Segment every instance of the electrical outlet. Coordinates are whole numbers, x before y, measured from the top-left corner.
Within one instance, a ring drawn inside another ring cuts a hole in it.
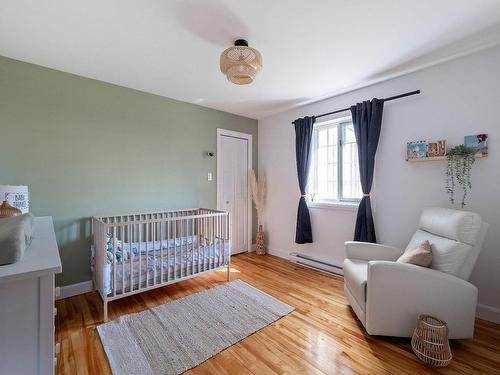
[[[212,181],[213,179],[213,177],[212,173],[209,172],[207,175],[207,179],[208,181]]]

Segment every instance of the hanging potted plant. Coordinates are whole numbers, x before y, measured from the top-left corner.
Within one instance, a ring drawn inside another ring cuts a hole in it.
[[[254,170],[250,170],[250,184],[252,197],[257,213],[258,230],[256,236],[256,253],[259,255],[263,255],[266,253],[265,242],[265,238],[263,228],[263,213],[265,193],[265,177],[262,173],[257,181],[256,175]]]
[[[457,184],[461,186],[463,194],[462,193],[461,207],[464,208],[467,195],[472,186],[471,181],[471,170],[472,166],[475,161],[475,150],[464,145],[458,145],[448,151],[447,159],[446,182],[446,190],[450,197],[450,201],[453,205],[455,201],[455,191]]]

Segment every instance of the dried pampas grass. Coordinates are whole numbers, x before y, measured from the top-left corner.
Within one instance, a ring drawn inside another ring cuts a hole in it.
[[[265,175],[261,172],[258,181],[255,172],[253,169],[249,172],[250,176],[250,185],[252,197],[257,213],[258,224],[262,226],[262,219],[263,211],[265,200],[265,192],[266,186],[265,188],[266,182]]]

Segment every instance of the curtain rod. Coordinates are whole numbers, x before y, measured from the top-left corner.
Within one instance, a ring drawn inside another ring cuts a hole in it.
[[[405,97],[420,94],[420,90],[416,90],[414,91],[413,91],[394,96],[388,98],[382,99],[385,102]],[[315,116],[315,118],[318,118],[338,113],[343,112],[350,110],[350,107],[342,109],[341,109]]]

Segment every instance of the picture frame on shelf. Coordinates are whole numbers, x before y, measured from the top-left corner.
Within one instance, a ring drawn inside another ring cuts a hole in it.
[[[438,147],[438,155],[436,156],[440,156],[442,157],[447,156],[447,140],[439,140],[437,141]]]
[[[426,141],[415,141],[411,142],[407,142],[407,160],[417,159],[421,159],[426,158],[427,152],[427,148],[428,142]]]
[[[435,157],[440,156],[439,153],[439,146],[437,142],[430,142],[427,144],[426,157]]]
[[[486,157],[488,154],[488,134],[477,134],[475,135],[464,136],[464,145],[474,150],[475,150],[475,158]]]

